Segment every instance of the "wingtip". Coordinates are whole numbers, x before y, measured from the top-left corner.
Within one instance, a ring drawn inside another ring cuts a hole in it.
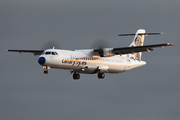
[[[172,43],[167,43],[168,46],[174,46],[176,44]]]

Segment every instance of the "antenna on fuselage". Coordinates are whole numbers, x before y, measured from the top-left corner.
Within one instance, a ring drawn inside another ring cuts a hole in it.
[[[53,48],[54,49],[55,49],[54,45]]]

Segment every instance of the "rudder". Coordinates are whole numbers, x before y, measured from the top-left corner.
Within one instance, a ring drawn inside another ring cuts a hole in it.
[[[145,30],[144,29],[141,29],[137,30],[137,31],[134,38],[132,43],[131,43],[129,47],[143,46],[144,42],[144,40],[145,34],[144,36]],[[137,52],[139,53],[134,53],[134,55],[132,57],[135,59],[141,60],[142,52]]]

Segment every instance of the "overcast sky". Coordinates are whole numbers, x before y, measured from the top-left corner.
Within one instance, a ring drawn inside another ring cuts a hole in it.
[[[149,1],[139,0],[74,0],[0,0],[0,77],[0,119],[3,120],[171,120],[180,120],[180,79],[179,74],[180,62],[179,48],[180,42],[179,38],[180,32],[180,0],[153,0]],[[146,29],[146,32],[164,32],[164,35],[154,36],[147,36],[145,39],[145,44],[168,43],[166,42],[175,43],[175,46],[155,49],[152,53],[143,53],[142,59],[147,62],[146,66],[138,68],[119,74],[106,74],[105,79],[99,80],[96,74],[90,75],[82,74],[79,81],[74,81],[71,74],[67,70],[51,69],[48,75],[44,75],[42,68],[37,62],[38,56],[34,57],[33,54],[29,54],[9,53],[5,51],[8,49],[42,49],[45,44],[49,41],[53,41],[59,44],[56,46],[65,49],[74,49],[91,48],[95,40],[100,39],[105,39],[109,42],[111,47],[127,47],[132,41],[133,37],[117,37],[121,33],[134,33],[141,28]]]

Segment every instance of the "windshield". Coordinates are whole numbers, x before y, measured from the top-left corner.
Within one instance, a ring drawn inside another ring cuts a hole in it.
[[[58,55],[58,53],[56,52],[46,51],[48,52],[43,52],[42,55]]]

